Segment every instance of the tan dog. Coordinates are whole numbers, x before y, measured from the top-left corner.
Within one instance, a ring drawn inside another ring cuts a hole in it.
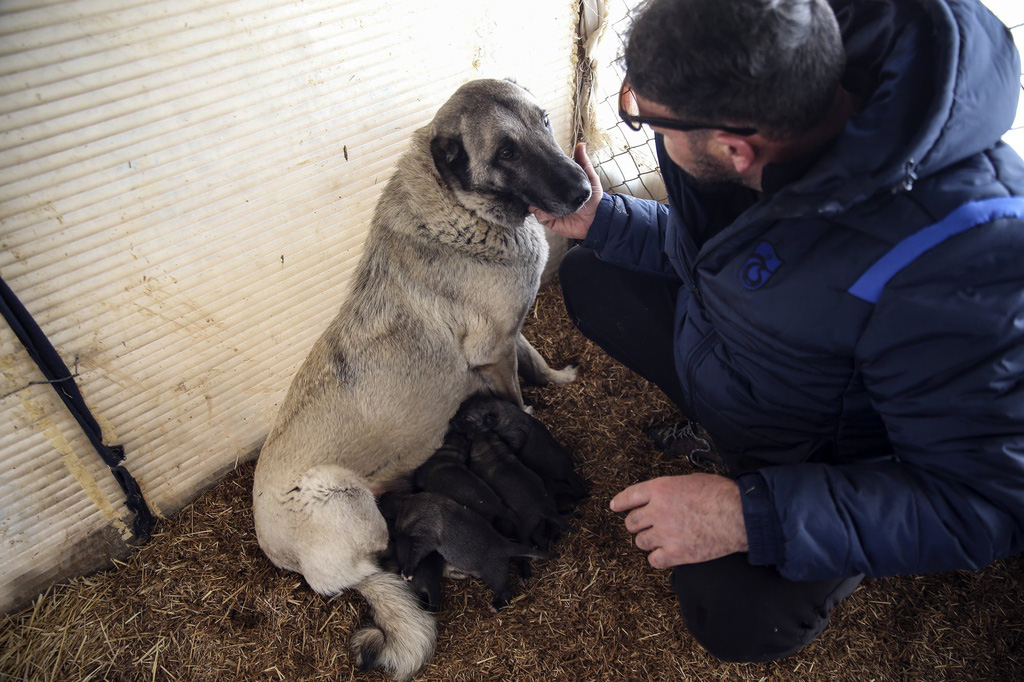
[[[296,375],[260,455],[254,482],[254,519],[260,546],[276,566],[301,573],[314,590],[327,596],[355,588],[369,601],[376,625],[356,631],[351,642],[355,662],[365,669],[381,667],[397,680],[410,679],[432,655],[436,626],[400,577],[380,570],[376,558],[387,546],[387,530],[374,496],[427,459],[440,445],[450,419],[465,398],[482,390],[504,395],[522,404],[516,370],[537,383],[572,381],[574,369],[552,370],[520,333],[528,309],[536,295],[548,248],[541,226],[527,213],[530,205],[560,216],[576,211],[590,196],[590,184],[581,169],[560,151],[550,132],[545,114],[526,91],[509,81],[480,80],[463,85],[439,111],[429,126],[417,131],[378,203],[364,253],[347,299]]]

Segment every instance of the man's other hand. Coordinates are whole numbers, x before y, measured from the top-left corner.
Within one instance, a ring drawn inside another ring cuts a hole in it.
[[[663,569],[678,565],[707,561],[748,549],[739,488],[735,481],[719,475],[697,473],[688,475],[655,478],[633,485],[623,490],[611,500],[610,507],[615,512],[629,512],[624,520],[627,530],[634,534],[637,547],[648,553],[648,561],[654,568]]]
[[[584,143],[578,143],[574,151],[574,159],[587,175],[591,183],[592,191],[590,199],[579,209],[575,213],[559,217],[553,216],[531,205],[530,210],[541,224],[557,233],[573,239],[581,239],[585,238],[594,219],[599,204],[603,195],[600,180],[587,155]]]

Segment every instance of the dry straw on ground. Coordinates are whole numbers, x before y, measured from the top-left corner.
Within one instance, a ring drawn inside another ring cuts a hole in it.
[[[663,459],[643,434],[644,427],[676,417],[674,409],[657,390],[629,373],[580,336],[567,321],[556,283],[543,289],[528,322],[527,335],[552,363],[580,362],[580,379],[569,386],[525,390],[538,415],[576,454],[594,488],[571,535],[558,542],[559,559],[535,563],[535,577],[507,609],[492,615],[487,590],[474,580],[446,582],[436,653],[420,680],[1024,680],[1024,560],[1020,556],[995,563],[981,571],[871,580],[838,608],[825,634],[801,654],[772,664],[729,665],[709,658],[684,631],[664,572],[650,569],[615,515],[606,509],[608,498],[628,483],[690,469],[684,461]],[[112,570],[51,589],[26,610],[7,616],[0,627],[0,680],[383,680],[381,673],[360,674],[352,669],[347,653],[349,635],[367,613],[359,596],[345,595],[330,601],[311,592],[298,576],[274,569],[257,549],[250,511],[252,463],[243,466],[164,525],[150,544]]]

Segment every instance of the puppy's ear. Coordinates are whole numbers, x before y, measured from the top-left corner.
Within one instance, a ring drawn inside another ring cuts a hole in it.
[[[431,141],[430,147],[435,166],[443,179],[449,183],[455,181],[459,183],[464,190],[468,190],[470,185],[469,178],[469,159],[460,137],[450,137],[438,134]]]

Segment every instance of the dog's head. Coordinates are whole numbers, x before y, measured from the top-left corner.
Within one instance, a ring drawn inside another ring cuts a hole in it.
[[[580,167],[562,152],[555,141],[545,112],[525,89],[510,81],[482,79],[464,84],[439,110],[430,126],[431,152],[437,170],[461,203],[490,221],[505,224],[522,223],[530,205],[556,216],[574,213],[590,198],[590,182]]]

